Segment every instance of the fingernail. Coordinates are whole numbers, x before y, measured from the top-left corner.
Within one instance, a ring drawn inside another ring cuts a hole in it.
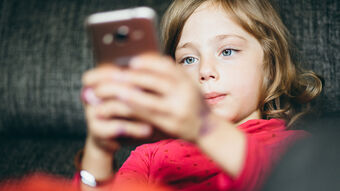
[[[122,136],[124,136],[126,133],[126,129],[125,131],[124,125],[120,125],[118,128],[117,134],[116,135],[117,137]]]
[[[101,99],[98,98],[95,94],[92,88],[91,87],[87,87],[83,89],[81,95],[81,99],[86,103],[93,105],[97,105],[101,103]]]
[[[152,131],[151,126],[149,125],[143,125],[141,131],[142,134],[145,135],[150,135]]]
[[[130,66],[132,68],[136,69],[140,68],[141,64],[140,66],[141,59],[137,56],[133,57],[130,61],[129,67]]]

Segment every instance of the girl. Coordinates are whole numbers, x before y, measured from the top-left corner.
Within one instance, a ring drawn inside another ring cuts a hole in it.
[[[321,81],[314,73],[301,70],[292,59],[286,29],[270,3],[264,0],[176,0],[170,6],[163,19],[162,34],[165,54],[169,57],[153,53],[138,56],[131,60],[130,69],[123,69],[116,66],[103,65],[87,72],[83,77],[84,90],[83,95],[88,126],[88,134],[80,166],[83,189],[109,182],[120,185],[132,182],[162,184],[178,190],[258,190],[277,159],[293,141],[307,135],[302,131],[286,129],[302,112],[305,104],[315,98],[321,91]],[[151,135],[156,129],[178,139],[168,139],[138,147],[111,180],[114,173],[112,169],[113,154],[118,146],[116,139],[122,135],[137,138],[145,138]],[[127,119],[139,119],[132,121]]]

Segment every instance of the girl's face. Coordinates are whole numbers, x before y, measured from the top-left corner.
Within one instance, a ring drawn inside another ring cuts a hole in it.
[[[242,123],[250,119],[257,119],[261,118],[258,106],[263,76],[263,51],[261,46],[258,41],[230,18],[222,7],[213,5],[208,3],[204,3],[189,17],[184,26],[180,40],[176,49],[175,55],[176,63],[181,64],[184,69],[199,85],[203,92],[207,102],[210,106],[213,112],[235,123]]]

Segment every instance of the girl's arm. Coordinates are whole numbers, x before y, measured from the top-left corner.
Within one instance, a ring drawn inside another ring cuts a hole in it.
[[[208,129],[196,140],[197,145],[225,171],[234,178],[233,190],[254,191],[259,190],[269,174],[272,168],[277,162],[287,149],[291,145],[297,140],[308,136],[307,132],[300,130],[286,130],[284,121],[276,119],[266,120],[256,120],[245,123],[244,120],[239,123],[244,123],[236,128],[236,126],[231,124],[225,123],[221,120],[213,116],[207,121],[208,125],[204,128]],[[246,120],[252,119],[256,113],[252,114]]]
[[[83,85],[82,98],[85,110],[85,114],[87,122],[87,136],[84,151],[79,170],[85,170],[95,177],[96,181],[110,181],[114,175],[113,168],[113,157],[119,146],[116,138],[123,135],[128,137],[137,138],[142,138],[149,135],[151,132],[151,127],[143,122],[128,120],[126,118],[131,119],[127,116],[127,106],[121,103],[121,101],[115,96],[113,92],[118,91],[117,89],[123,85],[114,81],[112,75],[113,72],[121,69],[110,65],[103,65],[85,73],[83,76]],[[98,188],[92,188],[84,184],[80,183],[83,190],[101,190]]]
[[[92,138],[88,135],[85,145],[79,167],[81,168],[78,170],[85,170],[90,173],[94,176],[97,182],[107,182],[106,186],[100,187],[96,187],[94,188],[84,184],[80,181],[80,177],[76,178],[75,181],[76,187],[80,187],[82,191],[96,191],[105,190],[111,187],[114,174],[113,168],[114,156],[115,151],[108,151],[102,148],[98,148],[97,144],[93,142]]]
[[[85,170],[91,173],[98,180],[107,180],[111,178],[112,177],[114,173],[113,168],[114,152],[116,151],[110,152],[108,152],[102,149],[98,148],[97,149],[96,143],[95,145],[89,136],[86,141],[84,150],[83,157],[81,164],[81,169]]]
[[[202,150],[204,152],[217,163],[229,174],[233,177],[235,177],[239,174],[242,169],[246,152],[246,137],[245,133],[238,129],[236,125],[228,122],[212,114],[205,119],[207,121],[202,123],[205,125],[203,125],[199,135],[195,142]]]

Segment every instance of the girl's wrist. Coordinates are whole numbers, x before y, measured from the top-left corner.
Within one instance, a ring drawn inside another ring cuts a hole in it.
[[[107,141],[103,141],[95,138],[89,135],[86,140],[85,147],[84,151],[85,150],[88,150],[88,152],[96,156],[100,156],[106,158],[112,158],[114,153],[119,149],[120,146],[117,141],[116,143],[114,140]]]
[[[200,118],[201,121],[196,134],[197,134],[194,142],[197,143],[202,139],[210,134],[217,128],[217,125],[218,121],[214,118],[216,118],[213,113],[209,110],[202,112]]]
[[[90,173],[94,176],[96,180],[104,181],[112,178],[114,173],[113,169],[113,165],[114,155],[115,151],[110,151],[106,150],[99,146],[88,137],[88,138],[85,145],[83,153],[83,157],[81,161],[81,170],[85,170]]]
[[[232,176],[235,177],[238,175],[243,164],[245,153],[246,138],[245,133],[238,129],[236,125],[227,121],[217,115],[211,114],[206,123],[206,130],[201,130],[201,133],[196,142],[196,145],[205,153],[210,157],[227,172]]]
[[[199,113],[199,117],[197,127],[194,132],[194,138],[191,140],[190,141],[197,144],[201,138],[207,135],[213,131],[215,127],[215,124],[214,124],[212,119],[214,114],[213,114],[208,106],[202,101],[203,102],[202,107]]]
[[[212,120],[213,116],[212,112],[208,113],[202,117],[202,120],[200,128],[198,134],[198,138],[201,138],[209,134],[215,129],[217,125],[216,123],[217,121]]]

